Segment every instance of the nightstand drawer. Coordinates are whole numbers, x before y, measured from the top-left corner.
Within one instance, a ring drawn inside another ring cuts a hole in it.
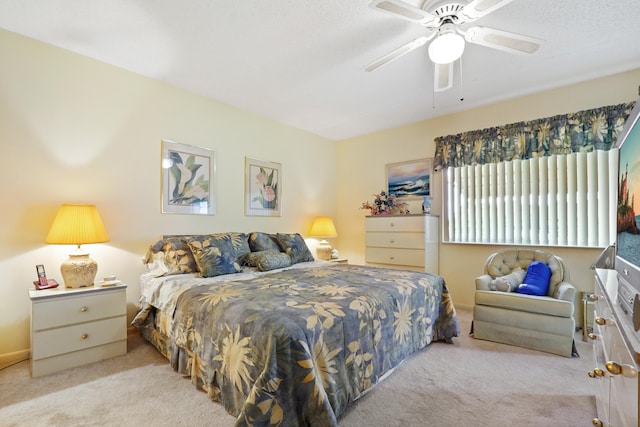
[[[82,324],[78,324],[66,327],[36,332],[33,333],[32,354],[32,358],[35,360],[97,346],[116,341],[122,340],[126,335],[126,315],[115,317]]]
[[[126,314],[126,293],[121,290],[79,295],[76,296],[70,295],[63,298],[47,299],[33,303],[38,306],[37,310],[33,310],[32,317],[32,326],[35,331],[73,324],[93,321],[94,320]]]

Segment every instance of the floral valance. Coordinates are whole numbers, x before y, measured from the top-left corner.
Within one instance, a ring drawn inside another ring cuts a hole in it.
[[[609,150],[615,143],[619,133],[636,102],[631,102],[529,121],[509,124],[502,126],[470,131],[458,134],[435,138],[436,148],[434,159],[434,169],[439,170],[449,167],[494,163],[518,159],[524,159],[576,152],[589,152],[595,150]]]

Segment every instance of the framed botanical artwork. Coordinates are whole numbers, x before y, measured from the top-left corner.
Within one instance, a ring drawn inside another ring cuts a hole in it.
[[[245,215],[250,216],[281,216],[281,186],[282,182],[281,169],[281,164],[273,162],[263,161],[245,157]]]
[[[432,195],[430,189],[431,183],[432,161],[431,157],[423,159],[387,164],[386,169],[387,193],[398,198],[421,198]]]
[[[215,215],[216,207],[214,190],[215,186],[216,164],[215,152],[209,149],[187,145],[162,139],[162,213],[173,213]]]

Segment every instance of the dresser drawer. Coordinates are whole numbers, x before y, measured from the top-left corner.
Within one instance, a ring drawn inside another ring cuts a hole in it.
[[[373,247],[365,247],[365,257],[367,263],[376,263],[385,264],[400,265],[420,267],[424,267],[424,259],[425,255],[424,250],[418,249],[381,248]]]
[[[122,316],[59,328],[36,332],[33,333],[32,352],[32,359],[36,360],[61,354],[98,346],[108,343],[123,340],[126,336],[126,316]]]
[[[366,232],[366,246],[373,247],[401,248],[420,249],[424,249],[425,245],[425,235],[422,233],[408,233],[372,232]]]
[[[32,312],[32,329],[36,331],[67,325],[86,322],[104,318],[117,316],[126,314],[126,294],[123,288],[118,290],[88,294],[70,295],[62,298],[44,299],[40,301],[34,302],[34,309]]]
[[[397,217],[367,217],[365,220],[365,229],[367,232],[372,231],[424,232],[425,226],[425,217],[420,215],[415,216]]]

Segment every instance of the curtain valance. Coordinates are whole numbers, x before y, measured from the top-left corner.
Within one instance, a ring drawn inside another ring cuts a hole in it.
[[[529,121],[515,123],[435,138],[436,148],[434,158],[434,169],[439,170],[450,167],[495,163],[517,159],[525,160],[532,158],[577,152],[590,152],[594,150],[610,150],[636,102],[631,102]]]

